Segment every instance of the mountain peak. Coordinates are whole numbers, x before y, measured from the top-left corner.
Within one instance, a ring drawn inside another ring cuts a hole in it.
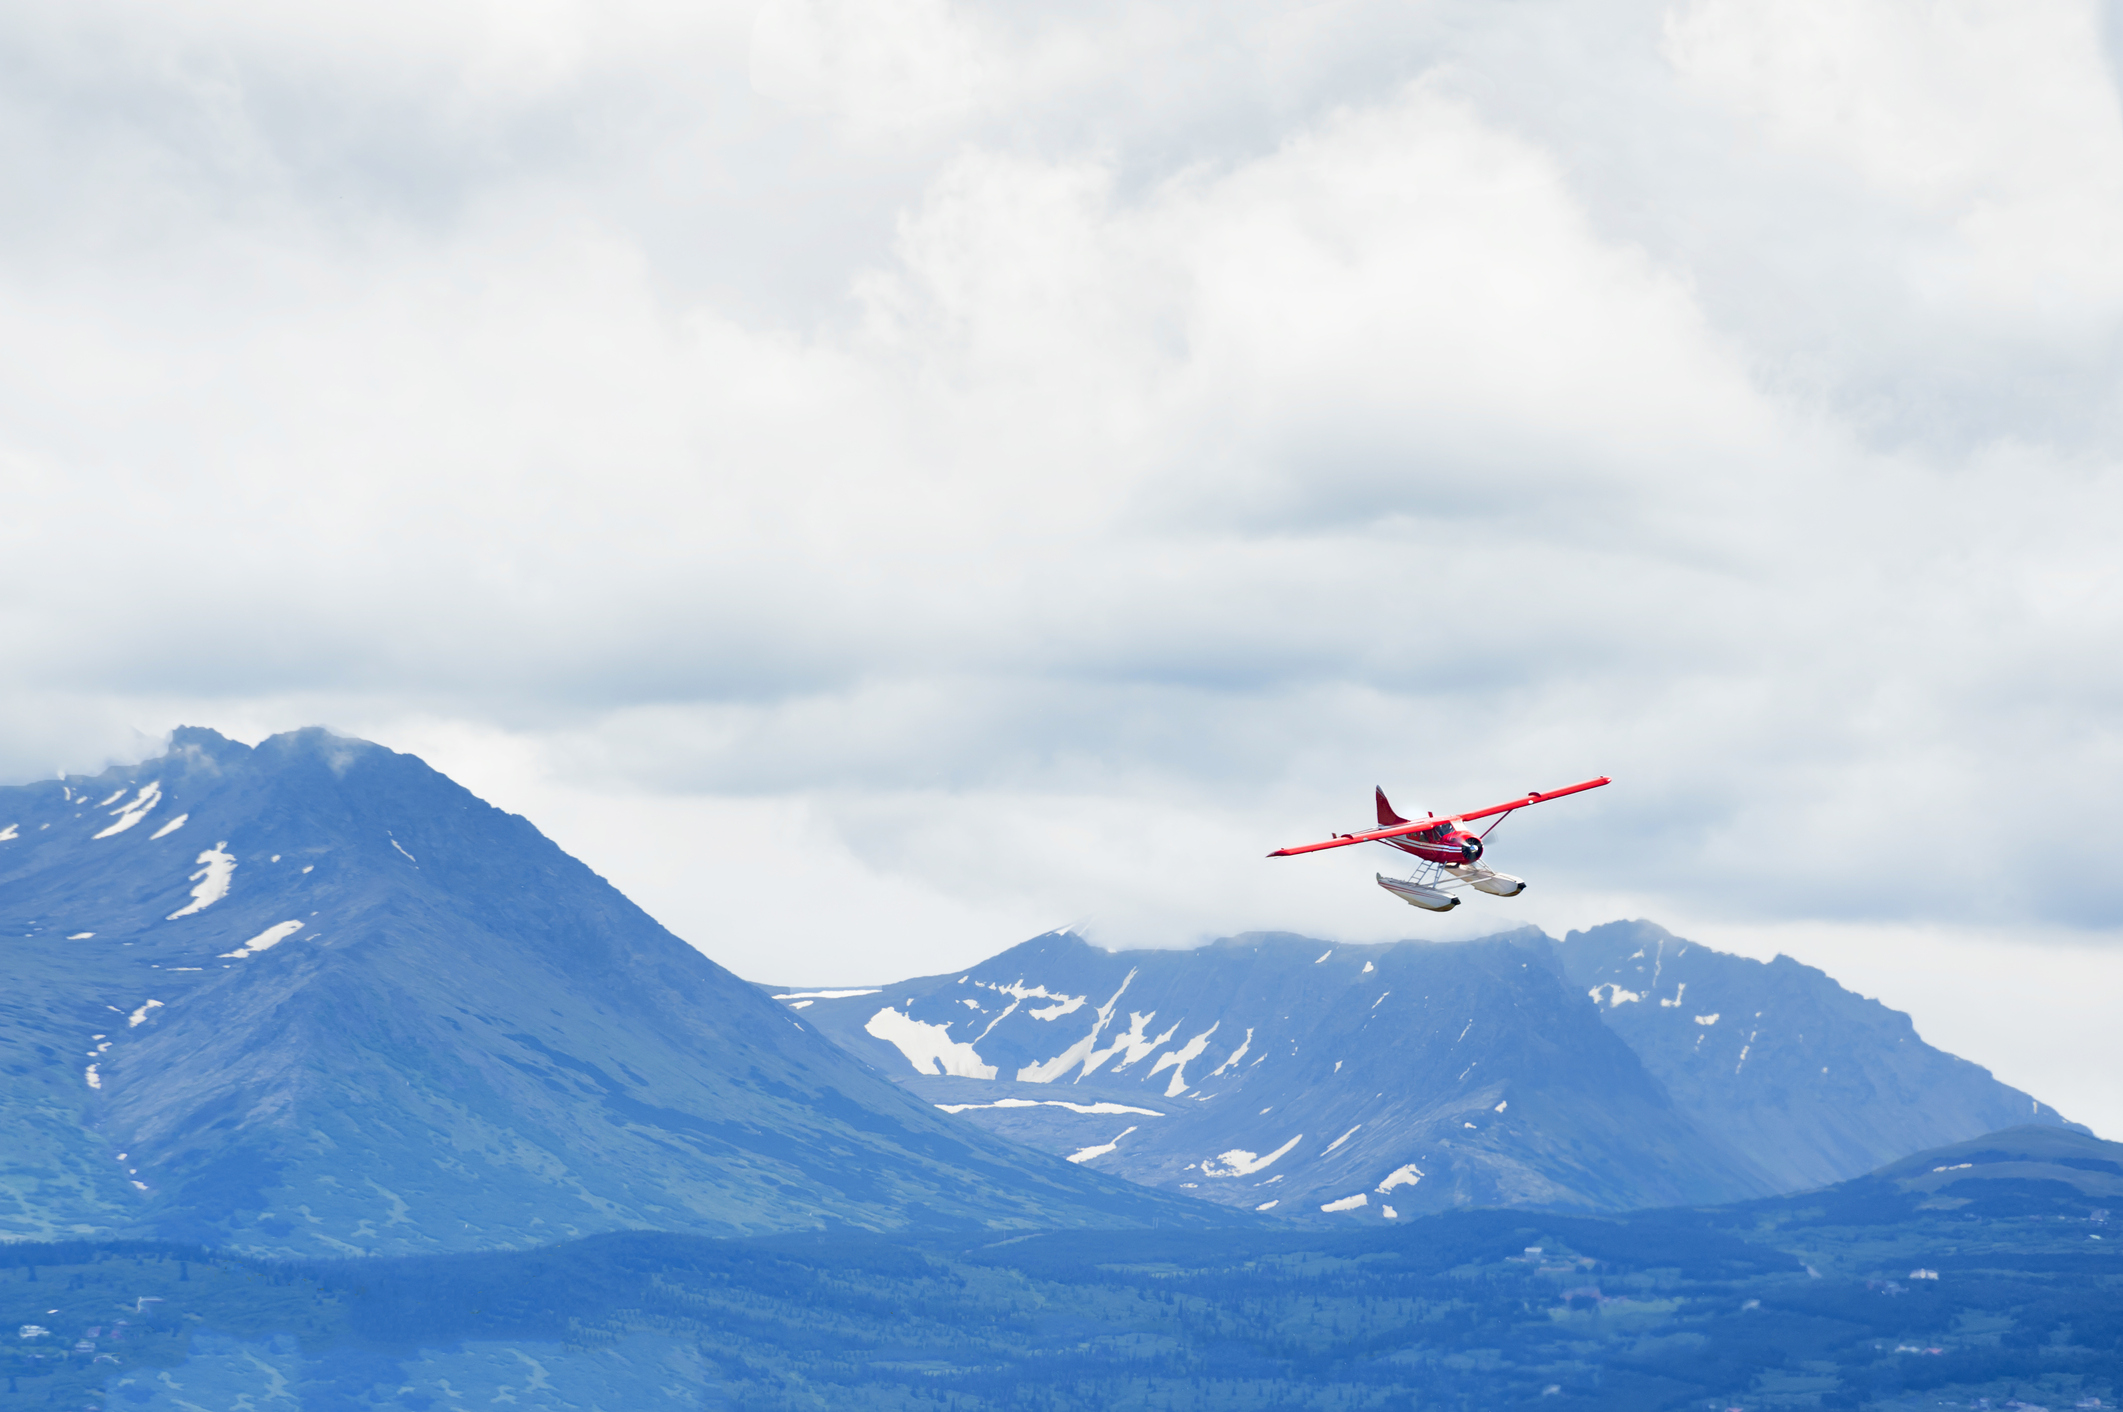
[[[959,973],[890,984],[881,991],[803,993],[787,998],[812,1023],[938,1106],[1086,1165],[1244,1209],[1378,1222],[1462,1204],[1530,1204],[1603,1208],[1767,1192],[1694,1131],[1590,1004],[1563,982],[1539,930],[1524,928],[1469,942],[1350,945],[1283,932],[1246,933],[1191,950],[1100,951],[1048,934]]]
[[[172,754],[195,753],[215,758],[248,755],[251,748],[231,739],[208,727],[181,725],[171,732],[168,748]]]
[[[727,1234],[850,1225],[884,1229],[928,1218],[1007,1226],[1186,1217],[1182,1204],[1004,1144],[897,1090],[665,929],[526,821],[489,805],[415,757],[315,728],[273,736],[254,749],[192,726],[159,758],[94,783],[52,781],[1,790],[0,951],[0,1066],[17,1075],[0,1093],[0,1125],[33,1189],[0,1222],[8,1236],[146,1232],[287,1253],[395,1252],[534,1244],[580,1232],[645,1227]]]
[[[1820,969],[1781,954],[1767,962],[1715,950],[1638,920],[1571,932],[1554,949],[1565,974],[1701,1126],[1753,1160],[1780,1189],[1793,1190],[1852,1178],[1907,1152],[2026,1122],[2064,1126],[2062,1116],[1968,1061],[1932,1048],[1918,1036],[1909,1015],[1845,989]]]

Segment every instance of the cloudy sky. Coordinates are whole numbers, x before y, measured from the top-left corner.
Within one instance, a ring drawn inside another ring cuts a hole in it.
[[[2123,1130],[2123,873],[2117,869],[2123,564],[2123,10],[2067,0],[1456,0],[1002,5],[931,0],[794,0],[683,6],[611,0],[382,0],[364,5],[0,3],[0,673],[0,774],[18,780],[147,756],[179,722],[246,738],[316,722],[414,752],[544,828],[718,960],[760,980],[850,983],[951,968],[1062,922],[1116,945],[1180,945],[1250,927],[1368,940],[1645,916],[1727,949],[1796,955],[1917,1016],[1922,1032],[2114,1134]],[[1493,842],[1533,889],[1435,922],[1374,888],[1375,849],[1268,862],[1266,850],[1363,824],[1375,782],[1409,808],[1462,809],[1599,773],[1615,787],[1519,816]]]

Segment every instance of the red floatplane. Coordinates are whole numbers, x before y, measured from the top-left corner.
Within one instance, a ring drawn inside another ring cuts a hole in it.
[[[1275,850],[1269,857],[1290,856],[1378,841],[1420,860],[1414,875],[1406,879],[1375,875],[1380,886],[1413,906],[1439,912],[1452,910],[1462,900],[1454,891],[1466,887],[1500,897],[1516,896],[1527,887],[1523,879],[1495,871],[1482,863],[1485,839],[1511,812],[1535,804],[1604,786],[1611,781],[1603,776],[1554,790],[1531,792],[1524,798],[1474,811],[1441,817],[1433,813],[1421,821],[1409,821],[1395,813],[1382,789],[1375,791],[1379,828],[1361,833],[1337,835],[1327,841]],[[1495,820],[1477,834],[1466,827],[1470,822],[1487,818]]]

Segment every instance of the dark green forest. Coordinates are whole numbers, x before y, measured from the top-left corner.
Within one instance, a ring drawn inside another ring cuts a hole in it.
[[[1351,1234],[1296,1230],[1082,1231],[1011,1238],[946,1230],[895,1239],[853,1231],[742,1241],[625,1232],[526,1252],[289,1264],[158,1243],[17,1244],[0,1250],[0,1292],[8,1333],[3,1408],[176,1407],[429,1408],[485,1403],[422,1349],[503,1350],[537,1376],[497,1386],[496,1399],[531,1406],[935,1409],[1565,1408],[2110,1406],[2123,1376],[2123,1259],[2106,1214],[2068,1183],[2005,1178],[1963,1182],[1943,1201],[1874,1177],[1798,1198],[1602,1219],[1477,1210]],[[263,1369],[265,1393],[229,1391],[199,1350],[212,1346],[236,1373]],[[599,1368],[599,1392],[572,1396],[553,1381],[575,1366]]]

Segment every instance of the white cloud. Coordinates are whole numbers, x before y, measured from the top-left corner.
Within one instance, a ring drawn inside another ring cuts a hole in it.
[[[1371,859],[1262,860],[1267,848],[1362,822],[1373,782],[1407,806],[1461,807],[1606,771],[1617,787],[1510,824],[1498,862],[1534,882],[1519,914],[1559,929],[1624,911],[1752,926],[1908,921],[2112,931],[2122,899],[2109,877],[2118,618],[2115,228],[2123,215],[2115,93],[2086,7],[1720,5],[1144,6],[1023,14],[981,5],[776,3],[768,7],[448,6],[335,13],[103,4],[0,15],[5,178],[40,199],[0,236],[0,583],[6,768],[18,777],[125,753],[182,719],[249,736],[320,720],[417,751],[540,824],[724,961],[792,983],[875,980],[971,959],[1041,927],[1090,916],[1108,938],[1176,941],[1256,925],[1374,937],[1432,928],[1370,886]]]
[[[886,0],[882,3],[852,3],[848,0],[769,0],[759,8],[751,29],[749,73],[753,87],[763,95],[799,109],[834,115],[858,139],[887,140],[972,116],[998,98],[1009,74],[968,22],[967,12],[939,0]]]

